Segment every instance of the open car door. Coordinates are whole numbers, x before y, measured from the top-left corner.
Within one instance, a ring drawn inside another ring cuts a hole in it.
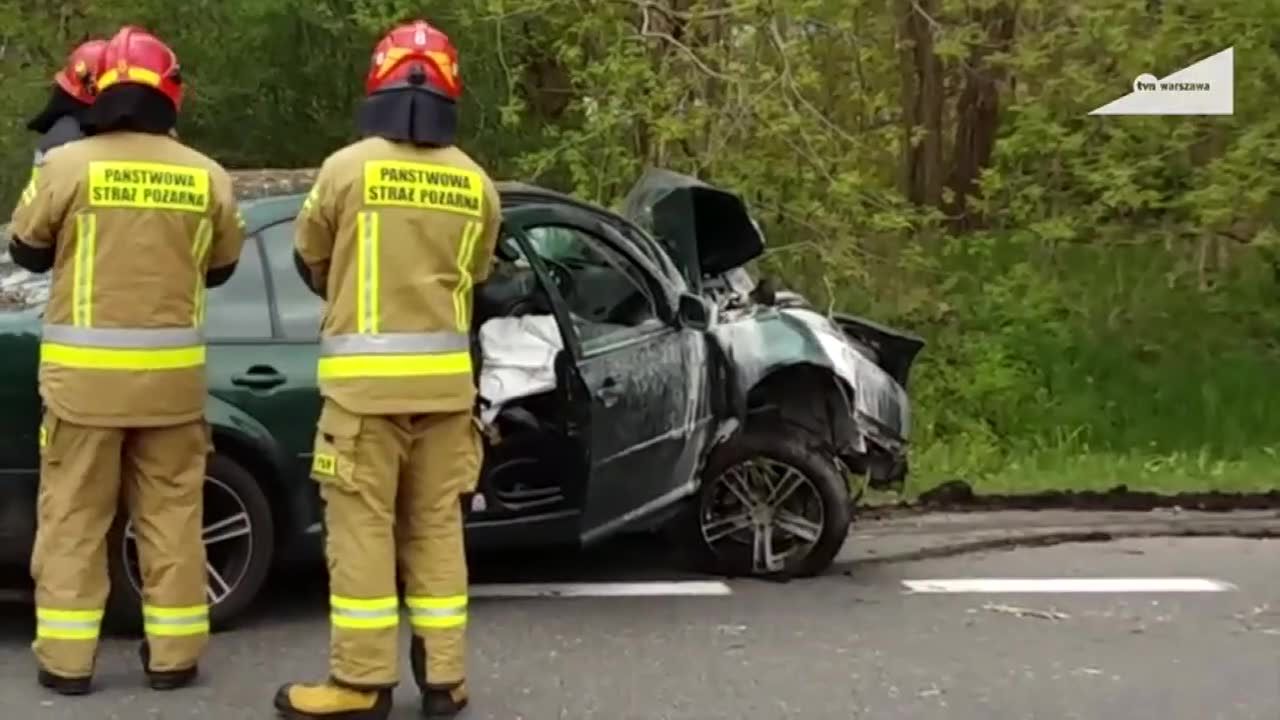
[[[549,298],[566,347],[557,358],[559,382],[566,383],[578,443],[589,467],[581,512],[581,540],[588,544],[667,508],[695,491],[698,461],[711,432],[706,334],[700,329],[681,324],[677,311],[657,277],[654,264],[643,257],[619,231],[589,211],[561,205],[538,205],[508,209],[504,214],[504,242],[514,241],[518,248],[505,247],[506,254],[518,254],[531,267]]]

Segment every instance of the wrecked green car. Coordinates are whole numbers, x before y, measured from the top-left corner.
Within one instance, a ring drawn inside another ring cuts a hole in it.
[[[592,543],[624,531],[668,529],[712,572],[737,575],[811,575],[825,570],[846,540],[854,502],[866,478],[874,487],[898,483],[905,474],[910,415],[906,378],[923,341],[850,315],[827,318],[796,295],[757,286],[742,266],[763,253],[764,237],[739,197],[675,173],[652,169],[640,180],[620,214],[530,185],[501,183],[504,223],[494,274],[476,293],[474,330],[487,450],[478,492],[467,500],[467,539],[472,550]],[[209,292],[207,315],[209,402],[215,449],[208,468],[204,533],[213,621],[222,627],[247,608],[276,564],[320,549],[322,510],[308,471],[319,402],[315,373],[322,302],[301,283],[292,263],[293,221],[313,177],[312,172],[242,173],[237,179],[249,235],[237,272],[227,284]],[[41,320],[48,282],[9,265],[0,272],[0,407],[0,469],[9,476],[0,495],[0,561],[27,563],[34,533],[40,403],[36,388]],[[137,618],[139,574],[128,523],[122,512],[111,540],[112,616]]]

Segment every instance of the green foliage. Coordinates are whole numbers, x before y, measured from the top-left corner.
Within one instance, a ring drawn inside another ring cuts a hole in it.
[[[914,373],[916,486],[963,475],[1002,490],[1165,474],[1177,483],[1243,487],[1280,445],[1280,396],[1267,390],[1280,369],[1280,255],[1275,228],[1280,172],[1280,116],[1272,110],[1280,81],[1280,1],[820,0],[197,0],[64,0],[46,3],[0,0],[0,72],[9,102],[0,114],[0,203],[11,204],[26,177],[32,139],[22,125],[48,93],[48,78],[67,50],[90,31],[106,34],[125,21],[143,24],[169,40],[182,58],[189,93],[179,132],[232,167],[311,166],[352,137],[354,113],[373,42],[394,21],[423,14],[450,32],[463,53],[465,145],[499,176],[538,182],[605,203],[617,202],[645,164],[661,165],[735,188],[751,203],[771,241],[760,270],[779,275],[818,303],[875,316],[923,334],[930,343]],[[1091,117],[1088,111],[1128,92],[1140,72],[1162,76],[1228,46],[1235,46],[1235,114],[1227,117]],[[946,184],[937,208],[907,201],[920,172]],[[987,119],[965,97],[987,80],[997,112]],[[929,145],[931,108],[937,109],[936,152],[914,166],[911,153]],[[983,130],[991,133],[990,157],[965,160]],[[965,208],[957,209],[969,170],[979,179]]]

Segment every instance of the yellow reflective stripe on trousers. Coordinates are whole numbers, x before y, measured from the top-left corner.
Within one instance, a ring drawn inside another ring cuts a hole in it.
[[[36,632],[37,638],[60,640],[96,640],[99,636],[101,623],[104,613],[100,610],[60,610],[42,607],[36,607],[37,626]]]
[[[195,235],[193,246],[193,257],[196,275],[193,299],[193,325],[199,327],[204,324],[206,294],[204,283],[206,260],[211,244],[213,232],[212,221],[206,217],[201,219]]]
[[[420,629],[443,629],[461,627],[467,623],[467,613],[468,597],[463,595],[441,597],[419,596],[406,596],[405,604],[409,610],[411,626]]]
[[[330,596],[331,620],[333,627],[352,630],[377,630],[399,627],[399,614],[398,599],[395,595],[369,599],[361,599],[335,595]]]
[[[76,215],[76,246],[73,263],[73,294],[72,301],[73,323],[80,327],[90,327],[92,323],[92,303],[94,264],[96,256],[96,214],[81,212]]]
[[[453,295],[456,328],[460,332],[468,332],[470,328],[470,304],[473,281],[471,266],[476,244],[481,233],[481,224],[474,221],[468,221],[464,229],[463,236],[458,248],[457,263],[459,275],[459,280]]]
[[[379,242],[379,213],[367,211],[359,213],[357,220],[357,314],[358,333],[378,333],[380,323],[379,312]]]
[[[207,605],[180,607],[167,607],[143,605],[144,633],[154,636],[179,637],[208,634],[210,627]]]

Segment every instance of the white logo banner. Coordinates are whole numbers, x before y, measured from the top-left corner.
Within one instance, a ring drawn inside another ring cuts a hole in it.
[[[1088,115],[1232,115],[1234,107],[1234,48],[1230,47],[1160,79],[1146,72],[1134,80],[1132,92],[1092,111]]]

